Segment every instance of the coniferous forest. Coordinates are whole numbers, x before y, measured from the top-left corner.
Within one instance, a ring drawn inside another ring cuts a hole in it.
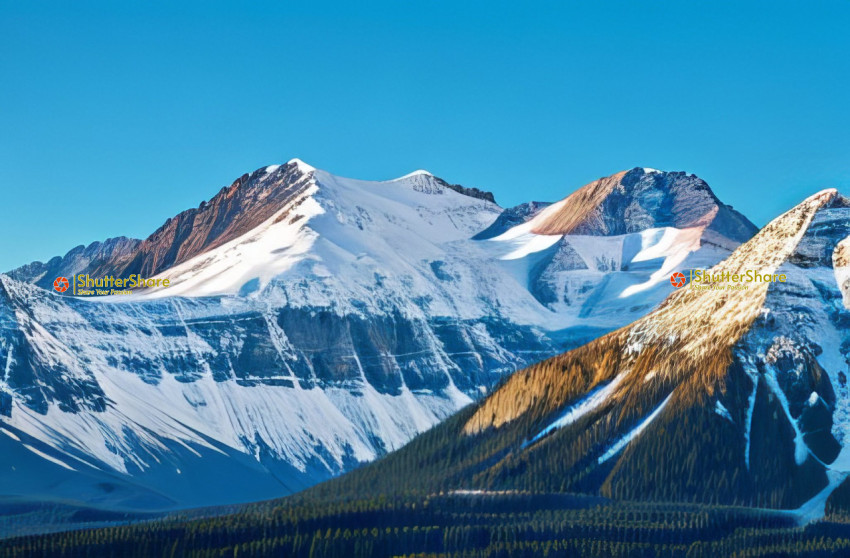
[[[473,406],[415,439],[406,447],[360,469],[289,498],[247,505],[233,513],[196,519],[177,516],[138,523],[44,535],[12,538],[0,542],[0,556],[121,557],[242,557],[247,556],[340,557],[398,556],[403,557],[469,557],[620,556],[757,557],[797,555],[810,556],[850,556],[850,486],[840,486],[828,501],[826,518],[801,528],[793,512],[736,505],[710,505],[676,501],[638,501],[602,497],[587,483],[571,484],[568,492],[551,483],[565,477],[534,468],[527,470],[540,481],[516,488],[524,472],[519,464],[503,479],[491,466],[503,458],[510,428],[469,437],[457,435],[477,406]],[[544,462],[554,465],[583,449],[571,445],[549,444],[563,453],[550,455]],[[652,461],[644,462],[646,474],[652,474]]]
[[[429,557],[646,556],[785,556],[789,554],[812,556],[847,556],[850,551],[850,517],[838,513],[802,529],[789,514],[743,508],[679,504],[607,503],[591,497],[517,494],[436,494],[428,497],[400,496],[322,503],[302,501],[260,505],[233,515],[183,522],[163,520],[148,523],[4,540],[0,549],[2,556],[139,556],[168,556],[222,557],[251,556],[336,557],[396,556]]]

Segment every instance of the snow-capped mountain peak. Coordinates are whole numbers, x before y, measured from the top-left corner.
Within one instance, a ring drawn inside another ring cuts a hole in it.
[[[424,171],[419,171],[391,181],[380,182],[349,179],[310,167],[308,172],[301,163],[290,163],[260,178],[256,186],[261,188],[268,184],[299,182],[302,186],[264,221],[243,235],[157,274],[156,279],[169,279],[171,287],[142,293],[143,298],[170,296],[205,296],[253,292],[262,289],[275,277],[295,267],[341,271],[349,262],[368,259],[376,263],[373,272],[381,272],[377,262],[391,262],[409,253],[417,258],[429,253],[440,253],[444,243],[464,240],[491,223],[501,210],[495,204],[459,193],[447,187],[443,181]],[[302,178],[279,178],[287,174],[301,174]]]
[[[395,179],[390,180],[390,182],[400,181],[406,179],[416,176],[420,176],[435,177],[432,173],[426,170],[419,169]]]
[[[296,166],[299,171],[306,174],[312,172],[316,170],[316,168],[306,163],[303,160],[296,158],[288,160],[287,165],[292,165]]]

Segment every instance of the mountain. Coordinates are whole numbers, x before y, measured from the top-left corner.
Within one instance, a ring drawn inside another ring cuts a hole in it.
[[[822,516],[827,497],[850,473],[850,393],[846,384],[850,347],[846,252],[850,236],[850,200],[828,189],[809,198],[768,225],[709,271],[714,278],[700,289],[690,285],[671,294],[659,307],[639,320],[576,349],[531,366],[511,376],[498,390],[374,465],[313,489],[304,498],[321,501],[378,494],[510,494],[581,493],[617,500],[692,503],[792,509],[802,522]],[[770,276],[774,281],[728,283],[727,275]],[[834,509],[849,510],[846,485],[831,503]]]
[[[850,482],[849,478],[846,368],[848,363],[847,248],[850,243],[850,201],[827,189],[779,217],[710,270],[711,278],[679,289],[645,317],[585,345],[517,372],[488,397],[463,409],[384,458],[284,499],[249,504],[217,514],[179,516],[127,527],[12,539],[4,547],[7,556],[61,549],[66,557],[108,552],[129,556],[180,555],[397,556],[845,556],[850,545]],[[771,282],[737,280],[757,272]]]
[[[0,275],[0,433],[0,446],[9,458],[0,479],[0,494],[33,499],[62,499],[111,508],[150,510],[249,501],[291,493],[386,454],[483,395],[510,373],[638,319],[671,293],[670,272],[715,264],[756,230],[753,225],[718,201],[699,178],[636,168],[581,189],[596,192],[590,201],[572,196],[537,211],[501,210],[486,192],[451,185],[423,170],[383,183],[342,178],[295,160],[246,174],[211,200],[178,215],[144,240],[114,239]],[[78,273],[169,278],[172,286],[121,296],[78,298],[48,291],[55,276]],[[519,223],[485,240],[472,239],[499,220]],[[561,227],[567,214],[583,215],[575,227]]]

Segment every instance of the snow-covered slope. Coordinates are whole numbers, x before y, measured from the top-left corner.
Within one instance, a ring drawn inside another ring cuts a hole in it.
[[[34,264],[0,279],[0,433],[12,459],[0,477],[0,494],[75,499],[118,507],[162,508],[244,501],[286,494],[385,454],[486,392],[507,374],[643,316],[670,292],[669,272],[687,267],[708,267],[726,256],[739,238],[717,232],[706,242],[712,219],[691,222],[669,218],[690,209],[704,182],[673,172],[665,190],[667,173],[622,172],[609,193],[639,211],[641,227],[535,234],[537,212],[513,212],[517,224],[488,239],[472,240],[505,214],[486,193],[450,185],[423,170],[385,183],[340,178],[296,160],[247,174],[208,202],[169,221],[147,240],[121,243],[121,250],[81,250],[90,256],[53,260],[48,268]],[[150,268],[172,285],[124,296],[83,299],[58,295],[28,283],[53,282],[46,273],[65,273],[64,260],[77,270],[117,273]],[[604,195],[594,215],[608,212]],[[569,198],[550,207],[569,207]],[[665,202],[674,189],[676,204]]]

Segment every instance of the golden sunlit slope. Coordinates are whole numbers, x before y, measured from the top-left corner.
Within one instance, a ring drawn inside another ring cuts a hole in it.
[[[532,230],[534,234],[548,235],[561,234],[571,234],[581,225],[598,218],[601,204],[620,184],[627,171],[622,171],[608,177],[601,178],[582,187],[560,202],[543,211],[539,217],[534,220]]]

